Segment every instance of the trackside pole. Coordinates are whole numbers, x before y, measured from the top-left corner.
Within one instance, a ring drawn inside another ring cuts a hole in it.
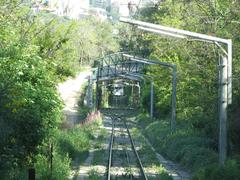
[[[227,49],[228,47],[227,53],[227,57],[228,55],[227,60],[228,68],[227,72],[228,76],[228,88],[227,92],[228,96],[227,95],[228,100],[228,104],[232,104],[232,40],[230,39],[228,40]]]
[[[154,92],[154,85],[152,79],[151,81],[151,88],[150,101],[151,105],[150,103],[150,116],[152,120],[153,117],[153,106]]]
[[[28,171],[28,180],[35,180],[36,178],[36,173],[35,168],[30,168]]]
[[[220,90],[219,109],[219,162],[223,165],[226,159],[227,143],[227,117],[228,93],[228,68],[227,64],[228,64],[226,56],[222,56],[220,60],[220,77],[219,75],[220,80],[220,84],[219,86]]]
[[[99,108],[99,98],[98,100],[99,96],[99,68],[97,68],[96,82],[96,95],[95,104],[96,102],[95,107],[97,111]]]
[[[93,88],[93,84],[91,76],[89,76],[88,83],[88,91],[87,104],[89,108],[92,108],[93,104],[93,90],[92,92]]]
[[[173,65],[172,68],[172,110],[171,125],[171,130],[174,131],[175,131],[176,127],[176,94],[177,78],[177,69],[176,65]]]

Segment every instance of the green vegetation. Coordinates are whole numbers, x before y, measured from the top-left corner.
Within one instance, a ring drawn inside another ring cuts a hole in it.
[[[144,168],[150,168],[155,172],[156,176],[148,179],[156,179],[171,180],[172,178],[168,173],[166,169],[162,166],[156,156],[156,154],[149,146],[146,141],[146,139],[141,132],[141,130],[137,128],[132,128],[131,130],[131,134],[135,142],[137,142],[138,144],[135,143],[135,145],[137,145],[139,144],[141,147],[138,151],[139,157],[141,157],[141,161],[143,164]],[[147,131],[146,133],[148,133]]]
[[[90,139],[94,139],[93,138],[90,131],[92,129],[88,127],[84,127],[82,128],[76,127],[76,128],[64,130],[63,132],[59,132],[59,134],[57,137],[57,142],[61,151],[68,154],[71,159],[75,159],[78,157],[82,157],[84,161],[85,156],[86,157],[87,157],[89,148],[90,148]]]
[[[56,179],[56,180],[60,179],[65,180],[63,179],[68,179],[72,167],[75,163],[79,164],[84,162],[84,161],[88,156],[88,152],[91,146],[90,145],[93,141],[95,139],[93,134],[98,128],[101,123],[101,119],[96,119],[89,123],[84,126],[79,125],[73,128],[62,130],[57,130],[54,134],[55,138],[52,144],[53,146],[53,155],[52,172],[49,166],[50,166],[49,161],[49,154],[47,154],[51,152],[46,152],[47,147],[42,147],[41,153],[36,156],[36,162],[35,167],[37,170],[37,179]]]
[[[148,138],[156,150],[168,158],[174,161],[179,162],[185,167],[195,173],[194,179],[204,180],[205,179],[219,179],[220,176],[222,180],[223,179],[238,179],[239,175],[240,162],[238,158],[229,159],[224,167],[218,164],[218,154],[212,147],[215,142],[204,134],[199,132],[194,132],[193,129],[186,127],[178,127],[175,132],[171,132],[169,120],[158,120],[156,119],[152,120],[146,116],[140,115],[138,118],[138,122],[140,126],[144,127],[143,131],[144,135]]]
[[[157,176],[152,179],[155,179],[170,180],[174,180],[173,179],[168,173],[165,168],[160,165],[161,166],[156,166],[155,168],[157,171]],[[151,179],[150,177],[149,179]]]
[[[217,102],[218,94],[218,85],[217,81],[218,73],[217,69],[219,56],[222,52],[213,44],[205,43],[196,41],[186,40],[181,40],[157,35],[153,34],[140,32],[135,30],[137,35],[139,48],[148,58],[164,62],[173,63],[177,65],[177,84],[177,108],[178,124],[191,128],[195,131],[199,131],[215,141],[217,140],[218,128],[217,114],[218,110]],[[146,21],[164,25],[193,31],[225,38],[229,38],[233,39],[233,44],[235,50],[240,44],[237,33],[235,31],[238,26],[239,14],[236,14],[240,8],[239,4],[234,1],[197,1],[179,2],[168,0],[158,4],[158,8],[143,9],[138,18]],[[167,118],[170,113],[171,83],[170,70],[158,67],[149,67],[146,73],[154,77],[155,91],[155,117]],[[230,121],[229,132],[229,136],[230,140],[233,145],[233,152],[239,151],[239,135],[237,135],[235,126],[239,126],[236,110],[239,106],[240,89],[239,88],[239,78],[238,76],[240,69],[239,59],[240,53],[235,51],[233,55],[233,83],[236,84],[233,91],[233,104],[229,109],[229,117]],[[149,102],[149,85],[146,85],[143,99],[143,108],[147,110]],[[232,12],[228,14],[221,14],[221,12]],[[214,146],[212,148],[216,149],[218,147]]]
[[[157,120],[151,121],[150,119],[141,117],[139,120],[140,124],[143,121],[148,121],[149,124],[146,125],[144,132],[152,143],[156,150],[160,152],[169,158],[173,160],[181,162],[185,166],[192,170],[196,170],[207,165],[211,163],[217,162],[217,156],[216,152],[210,148],[212,141],[206,137],[204,137],[200,134],[195,133],[192,129],[180,128],[177,129],[176,132],[172,133],[171,132],[169,123],[163,120]]]
[[[59,149],[58,145],[53,147],[57,149],[54,149],[53,154],[52,170],[51,172],[49,161],[49,155],[47,154],[44,155],[43,153],[36,156],[36,162],[35,167],[37,171],[36,172],[36,179],[42,180],[43,179],[62,180],[64,180],[68,178],[70,173],[71,167],[71,160],[68,156],[67,154],[63,154],[63,152]]]
[[[155,119],[151,120],[145,116],[138,117],[138,123],[144,128],[143,132],[149,139],[157,150],[172,160],[177,161],[194,172],[195,179],[239,179],[240,165],[240,136],[239,132],[240,124],[240,80],[239,76],[240,70],[240,53],[239,49],[240,45],[239,33],[240,25],[240,2],[233,0],[189,0],[183,1],[167,0],[159,2],[156,6],[140,9],[135,18],[149,22],[231,39],[233,40],[233,103],[228,110],[229,123],[228,128],[228,159],[225,166],[218,165],[218,123],[217,119],[218,107],[218,61],[222,51],[214,44],[206,43],[193,40],[178,40],[141,31],[132,26],[120,25],[116,28],[119,32],[119,38],[113,37],[113,25],[107,21],[101,22],[89,17],[83,20],[73,20],[66,17],[60,17],[43,11],[35,14],[26,1],[15,0],[11,1],[0,0],[0,138],[0,173],[2,179],[27,179],[27,169],[35,167],[38,179],[67,179],[74,158],[87,154],[94,136],[91,132],[100,125],[95,121],[82,127],[67,128],[63,130],[58,129],[62,123],[62,115],[61,111],[63,106],[56,89],[56,84],[69,76],[73,76],[86,66],[93,65],[93,60],[107,53],[119,51],[118,41],[122,50],[131,52],[155,60],[176,64],[178,72],[177,99],[177,128],[175,132],[171,132],[169,126],[171,90],[171,72],[166,68],[149,66],[144,73],[154,78],[155,94]],[[144,114],[149,111],[149,83],[146,83],[142,89],[141,102],[141,108]],[[50,171],[50,145],[53,145],[53,169]],[[86,117],[88,109],[82,108],[80,114],[82,118]],[[103,136],[100,131],[99,142],[104,141]],[[93,145],[100,149],[102,143],[97,143]],[[117,10],[112,9],[112,14],[116,14]],[[79,159],[80,163],[85,159]],[[91,176],[95,177],[94,171]]]
[[[119,48],[116,41],[112,36],[112,25],[107,22],[99,22],[92,18],[79,21],[57,16],[43,11],[37,14],[33,12],[28,3],[16,0],[12,1],[6,1],[0,0],[0,77],[1,81],[0,86],[0,173],[2,179],[27,179],[27,169],[35,167],[39,179],[67,179],[70,167],[70,161],[77,152],[83,152],[87,150],[90,136],[84,128],[67,130],[62,133],[67,136],[59,135],[58,128],[61,123],[62,115],[61,111],[63,106],[56,89],[56,84],[69,76],[74,76],[84,65],[91,65],[91,59],[101,56],[105,53],[115,51]],[[50,178],[49,171],[49,146],[51,143],[54,147],[53,152],[53,170]],[[65,150],[61,147],[64,143]],[[82,140],[77,141],[77,137]],[[74,142],[74,146],[71,150],[71,148]]]
[[[240,54],[237,50],[240,46],[240,42],[238,33],[240,17],[239,15],[240,5],[237,1],[229,0],[225,1],[215,0],[198,1],[194,0],[188,1],[180,1],[168,0],[159,2],[155,7],[145,8],[141,9],[135,18],[144,21],[215,36],[233,40],[233,85],[233,103],[228,109],[228,160],[225,166],[218,165],[218,95],[218,69],[219,59],[223,52],[214,44],[188,39],[178,39],[167,36],[159,35],[142,31],[134,27],[130,26],[120,31],[120,34],[127,38],[121,39],[120,43],[124,51],[132,51],[136,54],[150,59],[177,65],[177,127],[176,132],[171,132],[169,123],[171,112],[171,71],[167,68],[150,66],[145,70],[145,74],[153,77],[155,90],[155,102],[154,113],[155,119],[151,120],[145,116],[139,118],[139,122],[144,128],[144,133],[154,145],[157,150],[169,158],[180,163],[193,171],[196,179],[239,179],[239,160],[236,156],[240,154],[239,116],[240,80],[239,76],[240,68],[239,60]],[[144,86],[142,93],[142,108],[143,114],[149,113],[150,85],[148,81]]]
[[[10,3],[8,8],[3,7],[3,1],[0,1],[2,10],[0,14],[0,35],[1,39],[0,62],[0,76],[1,82],[0,93],[1,99],[0,108],[1,106],[0,117],[1,137],[0,146],[0,167],[4,179],[4,174],[11,176],[11,173],[6,172],[9,170],[14,172],[14,169],[19,168],[29,167],[33,166],[34,161],[34,157],[37,153],[39,144],[40,145],[52,135],[53,131],[60,122],[60,113],[62,105],[55,88],[54,78],[53,74],[49,71],[49,65],[40,52],[40,47],[30,41],[30,36],[26,30],[30,30],[30,23],[26,11],[23,7],[19,7],[16,3]],[[32,35],[37,32],[32,32],[31,37]]]
[[[88,173],[89,177],[87,177],[91,180],[97,180],[101,179],[101,175],[100,177],[96,169],[90,169],[92,170]]]
[[[167,172],[160,172],[157,176],[156,178],[158,179],[167,180],[172,180],[173,178],[169,176]],[[150,177],[149,179],[151,179]]]
[[[97,129],[99,130],[95,132],[96,137],[94,142],[93,143],[94,153],[92,165],[93,163],[93,165],[106,164],[106,166],[108,156],[107,153],[108,153],[105,148],[106,144],[107,143],[109,143],[106,140],[108,133],[106,129],[102,128],[99,128],[101,129]]]
[[[81,94],[78,96],[80,96],[78,100],[78,107],[79,121],[78,123],[85,120],[90,112],[91,112],[91,110],[88,106],[87,108],[86,104],[83,102],[86,101],[87,96],[87,92],[88,84],[86,83],[84,83],[81,88]]]
[[[208,167],[203,168],[199,171],[194,179],[200,180],[209,179],[215,179],[238,180],[240,175],[240,170],[239,172],[240,166],[239,160],[237,163],[237,160],[228,160],[224,166],[217,164],[213,164],[206,166]]]

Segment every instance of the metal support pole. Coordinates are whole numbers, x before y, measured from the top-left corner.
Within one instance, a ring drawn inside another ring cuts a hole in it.
[[[228,96],[227,94],[228,98],[228,104],[232,104],[232,41],[230,38],[227,45],[228,50],[227,52],[228,58],[227,56],[228,60],[227,58],[228,64],[228,70],[227,68],[228,74],[228,92],[227,90]]]
[[[102,104],[104,108],[107,108],[108,106],[108,98],[107,87],[108,83],[106,80],[105,82],[101,82],[103,83],[102,86],[102,92],[101,90],[102,94]]]
[[[154,96],[153,98],[154,94],[154,85],[152,79],[151,81],[151,89],[150,102],[151,103],[150,106],[150,114],[151,120],[153,117],[153,100]]]
[[[137,104],[139,104],[141,100],[141,89],[139,81],[138,84],[138,89],[139,87],[138,92],[139,98],[137,102]]]
[[[87,106],[90,108],[92,108],[93,102],[93,94],[92,89],[93,91],[92,85],[93,87],[92,80],[91,76],[89,76],[88,83],[88,93],[87,102]]]
[[[221,57],[220,62],[220,87],[219,85],[220,90],[219,109],[219,162],[223,165],[226,159],[227,145],[227,108],[228,100],[227,102],[228,94],[228,74],[227,57],[223,56],[225,57]]]
[[[104,80],[101,84],[101,102],[100,106],[103,107],[104,107],[105,97],[105,84]]]
[[[52,178],[53,164],[53,143],[50,143],[50,175]]]
[[[132,83],[132,87],[131,92],[132,90],[131,94],[132,92],[131,104],[132,102],[132,107],[134,107],[134,90],[133,81]]]
[[[96,105],[95,106],[97,111],[99,108],[99,98],[98,100],[99,96],[99,68],[97,68],[97,72],[96,83],[96,100],[95,98]]]
[[[35,168],[31,168],[29,169],[28,170],[28,180],[35,180],[36,178],[36,173]]]
[[[174,131],[176,127],[176,94],[177,78],[177,69],[175,64],[172,69],[172,110],[171,125],[171,130]]]

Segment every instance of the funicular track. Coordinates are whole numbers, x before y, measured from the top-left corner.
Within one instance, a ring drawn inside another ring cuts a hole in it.
[[[135,146],[134,142],[130,133],[129,128],[125,119],[122,115],[114,113],[109,114],[112,120],[112,128],[110,141],[109,146],[109,155],[108,159],[107,176],[107,180],[114,179],[142,179],[146,180],[148,179],[144,171],[144,169],[142,163]],[[125,170],[118,173],[117,170],[120,169],[120,166],[124,166]]]

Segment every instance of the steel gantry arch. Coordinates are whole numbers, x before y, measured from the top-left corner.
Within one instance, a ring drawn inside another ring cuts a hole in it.
[[[172,87],[171,110],[171,130],[175,130],[176,126],[176,97],[177,75],[177,69],[175,64],[171,64],[169,63],[151,60],[131,55],[124,52],[120,52],[116,53],[107,55],[102,58],[98,59],[98,65],[95,71],[95,75],[94,79],[96,82],[96,108],[98,109],[100,104],[99,101],[100,94],[99,83],[106,81],[122,78],[124,79],[128,79],[140,82],[147,77],[143,72],[146,66],[154,65],[161,66],[172,69]],[[151,87],[151,91],[150,100],[151,104],[150,111],[151,119],[153,116],[153,78],[152,76]]]

